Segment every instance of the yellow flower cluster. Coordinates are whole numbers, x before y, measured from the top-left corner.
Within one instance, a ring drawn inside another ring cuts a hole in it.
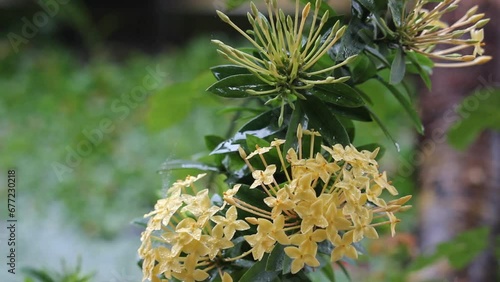
[[[298,152],[290,148],[286,155],[286,161],[281,156],[281,146],[285,140],[274,140],[270,147],[259,148],[248,156],[242,149],[240,154],[253,172],[254,183],[248,189],[260,188],[269,196],[263,200],[269,209],[258,208],[238,198],[238,191],[242,186],[238,184],[224,194],[224,201],[241,210],[251,213],[256,216],[245,218],[246,221],[257,226],[257,233],[245,236],[245,239],[251,247],[249,251],[255,260],[261,260],[265,253],[270,253],[277,243],[287,246],[284,251],[292,260],[291,273],[297,273],[306,265],[317,268],[320,264],[317,259],[318,243],[328,240],[333,246],[331,261],[336,261],[344,257],[357,258],[358,254],[353,244],[365,238],[378,238],[378,234],[374,227],[389,224],[393,235],[395,231],[395,226],[399,221],[393,213],[410,208],[402,205],[412,197],[407,196],[386,203],[380,196],[384,189],[394,196],[398,192],[387,180],[385,172],[380,174],[375,158],[378,151],[359,151],[352,145],[344,147],[339,144],[330,147],[322,146],[327,157],[319,152],[314,153],[314,138],[320,135],[315,131],[303,130],[299,125],[298,132]],[[287,182],[279,184],[274,177],[278,165],[267,163],[265,155],[272,150],[277,150]],[[302,135],[311,135],[311,145],[309,157],[302,157]],[[265,168],[264,170],[254,169],[249,160],[258,155]],[[291,175],[287,170],[287,166],[291,166]]]
[[[468,10],[465,15],[454,23],[450,25],[440,20],[443,15],[456,9],[461,0],[445,0],[441,1],[430,10],[425,9],[426,4],[437,1],[425,0],[417,0],[415,6],[403,21],[402,26],[397,28],[404,46],[439,62],[434,65],[438,67],[461,67],[482,64],[491,60],[491,56],[483,56],[484,51],[483,46],[484,33],[482,27],[488,23],[490,19],[484,19],[484,14],[476,14],[479,7],[475,6]],[[459,53],[466,49],[473,49],[466,54]],[[447,63],[442,63],[438,61],[447,61]]]
[[[245,32],[232,22],[229,17],[220,11],[216,11],[220,18],[231,26],[247,39],[259,53],[259,56],[236,49],[218,40],[211,41],[219,46],[218,52],[231,62],[246,68],[264,83],[271,85],[274,89],[264,91],[246,90],[249,95],[277,95],[273,100],[281,100],[282,109],[286,101],[293,107],[292,101],[296,98],[306,99],[300,92],[319,84],[328,84],[347,81],[349,77],[336,78],[329,75],[333,70],[350,62],[355,56],[350,57],[341,63],[322,69],[313,69],[314,66],[342,36],[346,30],[345,26],[341,27],[338,21],[324,37],[321,33],[330,17],[328,11],[319,18],[319,9],[321,5],[321,0],[316,0],[310,28],[308,32],[304,31],[306,22],[311,11],[311,3],[307,3],[301,13],[299,22],[299,0],[296,0],[296,6],[294,18],[285,15],[282,10],[277,8],[277,0],[266,0],[268,19],[259,12],[255,5],[251,2],[251,13],[247,14],[249,22],[253,28],[250,32]]]
[[[313,267],[320,266],[317,256],[319,243],[327,241],[332,245],[331,261],[337,261],[344,257],[357,258],[358,254],[353,244],[365,238],[378,238],[376,226],[389,224],[394,235],[396,225],[399,221],[393,213],[410,208],[403,205],[409,200],[409,196],[386,202],[380,196],[384,189],[394,196],[398,192],[387,180],[385,172],[380,174],[375,158],[378,151],[359,151],[352,145],[344,147],[338,144],[331,147],[322,146],[324,153],[315,152],[315,138],[320,136],[318,132],[303,130],[300,125],[297,130],[298,140],[298,152],[290,148],[283,159],[281,147],[286,141],[277,139],[268,147],[258,148],[248,155],[240,148],[240,154],[252,172],[253,183],[248,186],[237,184],[223,194],[224,204],[220,207],[212,205],[207,189],[198,190],[196,183],[204,174],[178,181],[167,190],[167,196],[156,203],[154,211],[144,215],[150,219],[141,237],[142,243],[138,252],[143,261],[143,281],[167,281],[173,278],[183,281],[205,281],[214,270],[226,282],[232,281],[230,274],[222,270],[234,261],[252,255],[254,260],[261,260],[265,253],[270,253],[278,243],[285,246],[284,251],[292,260],[291,273],[297,273],[306,265]],[[241,199],[237,194],[242,187],[246,189],[261,189],[267,194],[261,207],[257,207]],[[251,248],[247,251],[230,258],[225,250],[234,247],[232,240],[238,230],[244,232],[244,238]],[[309,157],[303,157],[302,135],[310,135]],[[269,165],[265,156],[275,150],[279,158],[279,163]],[[258,156],[264,170],[255,169],[250,162]],[[254,216],[238,219],[238,211],[249,213]],[[279,184],[275,177],[279,168],[284,180]],[[256,232],[252,232],[249,224],[256,225]]]
[[[150,218],[146,229],[142,234],[141,239],[142,243],[138,252],[143,261],[143,280],[160,281],[168,281],[173,277],[182,281],[203,281],[209,277],[209,271],[217,267],[224,282],[233,281],[228,273],[222,273],[220,266],[220,259],[221,251],[234,246],[231,240],[236,230],[245,230],[250,227],[244,220],[237,220],[237,211],[235,207],[228,208],[225,216],[215,215],[225,207],[212,206],[207,189],[198,191],[195,182],[206,174],[201,174],[196,177],[189,176],[184,180],[178,181],[168,190],[166,198],[158,200],[153,211],[144,216]]]

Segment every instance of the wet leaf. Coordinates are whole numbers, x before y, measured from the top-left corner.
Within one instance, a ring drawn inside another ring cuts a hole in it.
[[[245,90],[264,91],[271,90],[276,87],[266,84],[256,76],[252,74],[238,74],[236,75],[230,76],[222,79],[211,85],[207,90],[208,91],[222,97],[231,98],[243,98],[251,96]]]
[[[327,108],[325,104],[321,102],[318,98],[310,97],[306,100],[299,100],[298,102],[303,109],[309,120],[308,128],[316,129],[322,136],[328,145],[341,144],[345,146],[346,145],[350,144],[350,140],[348,134],[343,126],[331,111]]]
[[[248,70],[247,68],[235,65],[221,65],[210,68],[210,69],[217,80],[220,80],[230,76],[241,74],[251,74]]]
[[[393,61],[391,66],[390,79],[390,83],[394,85],[394,84],[398,84],[404,79],[406,71],[405,54],[401,47],[396,49],[396,53]]]
[[[335,84],[319,85],[305,91],[307,95],[313,95],[322,100],[326,102],[345,107],[350,107],[350,108],[363,106],[364,101],[356,90],[346,84],[342,83],[333,83]]]

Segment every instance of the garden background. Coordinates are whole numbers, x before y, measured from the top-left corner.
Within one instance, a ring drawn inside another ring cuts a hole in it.
[[[208,68],[225,63],[209,40],[215,38],[241,45],[237,35],[216,17],[215,11],[223,1],[84,1],[76,0],[4,1],[0,2],[0,152],[1,184],[0,281],[43,281],[43,275],[61,277],[69,273],[79,273],[73,277],[53,281],[81,281],[71,279],[91,274],[90,281],[139,281],[142,273],[136,263],[141,227],[130,223],[150,210],[162,192],[163,185],[196,171],[164,171],[161,164],[174,159],[189,159],[206,152],[203,136],[210,134],[228,136],[253,113],[243,113],[236,118],[227,108],[241,106],[208,93],[204,90],[215,81]],[[499,45],[500,31],[495,16],[500,4],[493,1],[462,1],[467,8],[476,2],[492,21],[486,28],[486,54],[496,56],[487,66],[454,71],[436,69],[433,92],[429,93],[417,79],[407,78],[414,91],[414,100],[420,102],[424,124],[428,125],[425,137],[418,135],[394,98],[382,86],[369,81],[362,86],[376,93],[375,109],[399,144],[399,152],[375,124],[357,123],[357,144],[377,142],[386,147],[382,165],[402,195],[413,194],[415,208],[401,215],[402,221],[394,238],[386,233],[380,239],[365,246],[370,256],[365,256],[354,266],[347,266],[353,281],[404,281],[412,270],[420,270],[427,265],[451,257],[452,268],[465,270],[480,252],[496,259],[493,268],[498,267],[498,251],[491,248],[498,241],[499,223],[498,197],[500,186],[500,134],[500,118],[498,114],[500,78]],[[18,220],[16,238],[16,276],[6,273],[6,194],[7,169],[16,169],[17,179],[16,212]],[[426,219],[441,214],[461,223],[435,235],[436,223]],[[247,5],[230,14],[244,25]],[[463,234],[450,244],[433,251],[437,242],[454,238],[457,234]],[[348,13],[349,1],[330,1],[337,3],[339,11]],[[449,143],[444,132],[453,127]],[[443,181],[434,174],[445,169]],[[347,281],[339,270],[336,275],[339,281]],[[445,186],[436,193],[436,183],[441,183]],[[461,162],[473,165],[461,168],[456,165]],[[463,261],[453,264],[453,257],[461,257]],[[446,200],[435,206],[436,199]],[[464,119],[460,126],[451,126]],[[460,233],[469,228],[472,233]],[[453,119],[446,118],[449,111]]]

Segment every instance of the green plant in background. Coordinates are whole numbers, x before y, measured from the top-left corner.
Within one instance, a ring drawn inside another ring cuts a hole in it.
[[[436,251],[431,255],[418,257],[412,264],[409,269],[409,271],[413,271],[424,268],[426,266],[430,265],[440,259],[447,259],[452,267],[456,269],[461,269],[469,263],[482,251],[487,247],[489,229],[485,227],[474,229],[459,234],[453,239],[447,242],[440,243],[436,248]]]
[[[83,274],[81,270],[81,260],[79,259],[74,269],[69,269],[64,261],[62,261],[62,270],[58,272],[58,271],[49,270],[32,268],[24,268],[23,271],[26,277],[23,282],[87,282],[92,281],[93,274]]]
[[[288,17],[277,5],[277,1],[266,1],[267,18],[252,4],[248,19],[253,29],[245,32],[232,22],[228,16],[217,10],[218,16],[246,38],[253,46],[242,49],[236,49],[218,40],[213,40],[222,55],[235,65],[220,65],[210,69],[217,80],[207,90],[221,97],[253,100],[259,113],[243,125],[230,139],[211,135],[204,138],[211,154],[196,161],[175,161],[164,164],[168,169],[189,168],[209,172],[212,176],[203,184],[205,173],[179,180],[168,188],[166,197],[157,202],[153,211],[147,214],[146,230],[142,233],[139,251],[144,280],[159,281],[175,280],[190,281],[311,281],[313,270],[318,269],[329,279],[334,279],[332,265],[347,259],[356,259],[362,251],[360,244],[363,238],[376,239],[382,225],[389,225],[392,236],[399,221],[395,213],[409,209],[405,204],[412,196],[387,199],[383,192],[396,196],[398,192],[378,166],[380,145],[376,143],[354,146],[355,129],[353,121],[369,122],[375,121],[390,138],[389,132],[373,109],[373,94],[363,84],[375,81],[395,97],[408,114],[418,132],[423,132],[421,122],[412,105],[404,79],[406,72],[419,74],[428,85],[434,58],[463,62],[453,66],[464,66],[486,62],[490,58],[482,55],[482,27],[487,22],[472,9],[463,19],[447,28],[440,20],[441,15],[455,8],[460,1],[417,1],[416,7],[404,1],[374,1],[352,0],[352,18],[337,16],[334,10],[322,1],[297,1],[294,14]],[[451,54],[474,47],[473,55]],[[424,9],[430,2],[441,2],[431,10]],[[442,44],[457,45],[443,50]]]

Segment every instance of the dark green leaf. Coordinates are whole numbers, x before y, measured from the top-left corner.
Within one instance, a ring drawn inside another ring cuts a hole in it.
[[[345,129],[332,112],[318,98],[311,96],[306,100],[299,100],[298,102],[309,119],[308,129],[309,128],[317,130],[322,136],[328,145],[341,144],[344,146],[350,144],[350,139]]]
[[[253,150],[256,149],[256,146],[263,147],[269,147],[271,143],[263,139],[253,135],[247,134],[246,136],[246,140],[247,146],[249,150]]]
[[[208,150],[212,151],[213,150],[221,143],[224,141],[224,138],[214,135],[208,135],[204,137],[205,140],[205,144]]]
[[[299,104],[296,104],[295,108],[292,113],[288,126],[285,139],[286,139],[286,141],[283,148],[283,152],[285,155],[289,148],[296,148],[297,142],[297,129],[299,124],[300,124],[307,127],[307,120],[302,108],[301,108]]]
[[[262,259],[261,261],[257,261],[247,272],[240,278],[239,282],[246,282],[267,281],[271,281],[277,277],[278,276],[278,272],[274,271],[268,271],[266,270],[266,266],[268,255],[266,254]]]
[[[386,136],[386,137],[390,139],[395,146],[398,152],[400,151],[400,148],[399,143],[397,143],[388,130],[385,126],[382,121],[371,109],[367,107],[367,108],[370,112],[373,119],[379,126],[382,130]]]
[[[359,84],[375,76],[377,72],[376,66],[369,57],[363,54],[359,54],[354,62],[349,65],[351,72],[351,78],[355,84]]]
[[[280,244],[276,244],[274,248],[270,254],[266,264],[266,271],[277,271],[281,272],[283,269],[283,263],[286,255],[284,251],[284,246]]]
[[[252,189],[251,190],[249,185],[241,185],[241,186],[238,192],[235,197],[245,202],[246,203],[265,210],[270,210],[270,208],[265,204],[264,199],[265,198],[269,196],[259,188]],[[246,213],[242,210],[237,212],[241,213],[241,216],[239,217],[243,218],[246,217],[242,215]],[[247,216],[256,216],[253,214],[247,213]]]
[[[385,87],[386,86],[399,102],[410,117],[415,127],[420,134],[423,134],[424,130],[422,123],[418,114],[411,104],[398,89],[380,77],[377,77],[378,81],[382,83]]]
[[[298,272],[294,274],[289,273],[289,274],[284,275],[282,278],[282,282],[310,282],[314,281],[312,280],[306,275],[306,271],[303,269]]]
[[[237,152],[239,147],[242,142],[246,140],[246,135],[252,135],[261,138],[265,138],[283,130],[288,122],[288,115],[285,114],[285,121],[282,126],[278,126],[278,118],[280,113],[280,109],[274,109],[266,112],[256,117],[247,123],[230,139],[218,145],[216,149],[210,153],[213,154],[218,154],[230,152]]]
[[[384,64],[385,66],[389,66],[390,65],[389,61],[387,61],[386,57],[378,50],[369,46],[365,46],[365,48],[366,52],[374,57]]]
[[[405,54],[401,47],[396,49],[396,53],[393,61],[391,66],[390,79],[390,83],[394,85],[400,83],[404,78],[406,71]]]
[[[402,18],[405,16],[403,15],[404,9],[404,5],[406,1],[398,0],[389,0],[388,5],[391,12],[394,24],[398,27],[402,26]]]
[[[235,65],[221,65],[210,68],[210,69],[217,80],[220,80],[230,76],[241,74],[251,74],[248,70],[247,68]]]
[[[246,143],[247,147],[250,152],[256,149],[256,145],[262,148],[265,147],[270,147],[270,142],[256,136],[251,135],[247,135],[246,138]],[[266,154],[266,159],[268,163],[279,163],[279,158],[276,150],[274,149],[273,149]],[[254,165],[254,168],[259,169],[265,169],[265,167],[260,159],[261,158],[253,158],[249,161]]]
[[[224,78],[211,85],[207,90],[219,96],[229,98],[242,98],[250,96],[245,90],[264,91],[271,90],[276,87],[269,85],[265,83],[256,76],[252,74],[239,74]]]
[[[348,134],[349,140],[354,140],[355,136],[355,128],[354,124],[352,120],[348,118],[340,116],[336,116],[339,121],[343,126]]]
[[[291,265],[293,260],[287,255],[285,255],[284,258],[283,263],[283,267],[282,274],[285,275],[290,274],[291,272]]]
[[[306,90],[306,95],[313,95],[326,102],[345,107],[359,107],[364,104],[363,100],[357,91],[346,84],[342,83],[335,83],[333,84],[321,85],[317,85],[310,89]]]
[[[367,110],[365,106],[361,107],[353,108],[348,108],[329,104],[328,106],[331,111],[336,114],[342,116],[352,119],[352,120],[365,121],[367,122],[372,121],[372,118],[369,111]]]
[[[347,29],[339,42],[336,43],[328,52],[329,56],[336,61],[342,61],[351,56],[356,55],[362,52],[366,45],[365,39],[369,38],[369,36],[363,36],[370,32],[371,27],[366,24],[365,20],[367,15],[366,10],[362,8],[360,4],[353,0],[352,5],[352,16],[349,22]]]
[[[372,13],[375,14],[377,14],[383,11],[385,7],[385,1],[375,0],[355,0],[353,1],[358,2],[364,7]]]

